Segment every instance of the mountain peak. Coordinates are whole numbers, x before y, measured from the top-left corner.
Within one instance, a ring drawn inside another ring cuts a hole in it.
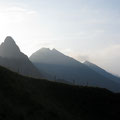
[[[53,51],[57,51],[54,47],[52,50]]]
[[[74,59],[70,57],[65,55],[59,51],[54,48],[52,50],[48,49],[50,50],[48,52],[45,48],[45,50],[40,49],[40,50],[34,53],[30,56],[30,60],[35,62],[38,63],[52,64],[56,65],[54,64],[59,65],[70,65],[71,66],[76,65],[76,67],[79,63],[80,64],[79,62]]]
[[[42,48],[37,51],[38,53],[41,52],[47,52],[52,53],[57,52],[61,53],[59,51],[54,48],[51,50],[50,48],[46,48],[44,47]]]
[[[48,48],[42,47],[44,48],[42,48],[39,50],[46,51],[50,51],[50,49]]]
[[[10,36],[7,36],[4,41],[4,43],[15,43],[14,39]]]
[[[7,36],[4,41],[0,46],[0,56],[6,58],[26,58],[26,56],[22,53],[21,52],[19,48],[12,37],[11,36]]]
[[[57,50],[57,49],[54,48],[51,50],[53,54],[60,55],[61,55],[64,56],[62,55],[66,56],[64,54]]]

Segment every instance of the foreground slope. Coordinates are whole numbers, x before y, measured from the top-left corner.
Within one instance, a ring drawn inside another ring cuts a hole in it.
[[[35,66],[40,70],[42,70],[49,74],[55,78],[55,81],[59,81],[61,80],[63,82],[67,81],[72,84],[81,85],[87,86],[85,85],[106,88],[113,91],[118,92],[120,91],[120,84],[116,83],[117,82],[110,80],[112,79],[107,78],[102,75],[91,69],[87,66],[70,57],[63,54],[55,49],[51,50],[47,48],[43,48],[34,53],[30,56],[30,59]]]
[[[19,48],[16,44],[12,37],[8,36],[8,38],[7,36],[5,40],[0,46],[0,65],[5,66],[3,67],[9,68],[9,69],[19,73],[20,74],[27,76],[36,77],[34,78],[39,78],[43,77],[41,73],[39,71],[31,62],[25,54],[21,52]]]
[[[46,81],[48,80],[35,79],[24,77],[10,71],[4,68],[0,67],[0,120],[120,120],[120,115],[119,117],[120,111],[119,112],[120,104],[120,94],[116,94],[109,91],[105,89],[86,87],[78,87],[57,83]]]

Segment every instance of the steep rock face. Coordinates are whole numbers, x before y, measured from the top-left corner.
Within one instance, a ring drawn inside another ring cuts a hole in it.
[[[9,69],[19,73],[20,74],[27,76],[32,77],[38,78],[43,77],[42,75],[36,67],[34,66],[26,55],[20,51],[19,47],[18,47],[12,37],[8,36],[8,38],[7,36],[5,40],[0,46],[0,65],[1,65]]]
[[[30,56],[30,59],[35,66],[40,70],[42,70],[55,77],[55,81],[62,81],[62,82],[66,81],[70,84],[82,85],[86,86],[93,86],[106,88],[113,91],[120,91],[120,84],[118,84],[115,82],[107,78],[102,75],[91,69],[87,66],[72,58],[63,54],[55,49],[51,50],[47,48],[43,48],[34,53]]]

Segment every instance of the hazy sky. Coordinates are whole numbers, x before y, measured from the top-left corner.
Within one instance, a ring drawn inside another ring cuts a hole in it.
[[[95,63],[100,66],[113,73],[120,75],[120,16],[120,0],[0,0],[0,44],[4,40],[7,35],[12,36],[20,47],[21,51],[30,56],[34,52],[42,47],[55,48],[66,54],[74,57],[79,60],[88,60]]]

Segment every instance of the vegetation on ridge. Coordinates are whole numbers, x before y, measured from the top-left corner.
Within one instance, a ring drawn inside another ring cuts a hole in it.
[[[60,83],[51,82],[46,80],[29,78],[27,77],[21,76],[6,69],[2,67],[0,67],[0,120],[51,120],[49,119],[56,120],[109,120],[120,120],[119,112],[120,104],[120,94],[116,94],[109,91],[105,89],[86,87],[73,86]]]

